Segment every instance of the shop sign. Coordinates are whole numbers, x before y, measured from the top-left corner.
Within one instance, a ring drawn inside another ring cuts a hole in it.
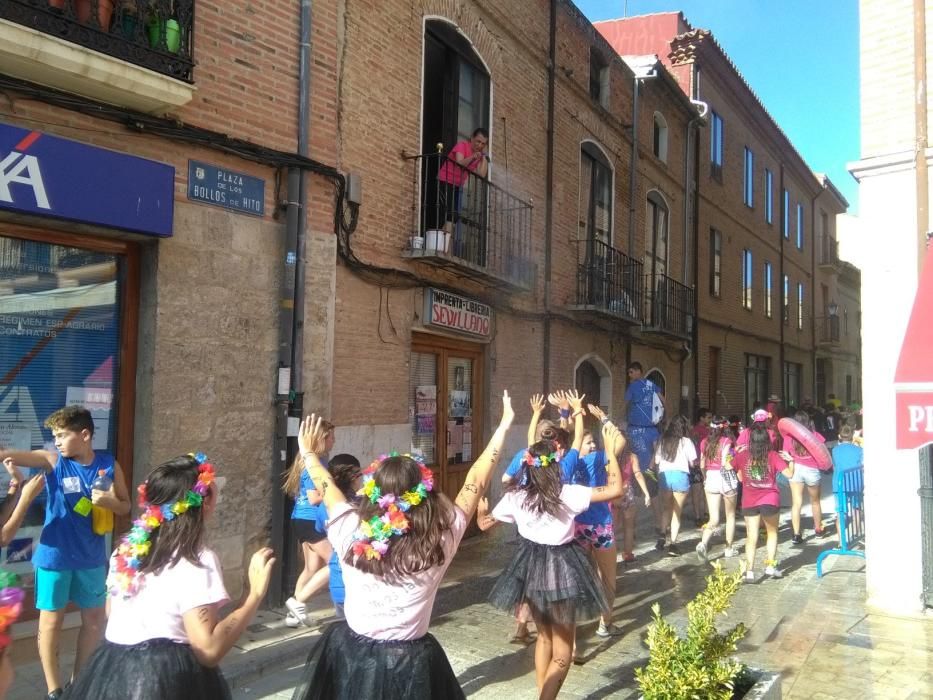
[[[174,168],[169,165],[6,124],[0,123],[0,209],[93,224],[162,237],[172,236],[174,194]]]
[[[239,212],[260,216],[264,216],[264,192],[265,180],[198,161],[189,160],[188,185],[188,199],[217,206]]]
[[[447,292],[432,288],[428,288],[425,293],[425,304],[424,317],[426,324],[484,337],[489,337],[491,330],[492,311],[489,306],[478,301]]]

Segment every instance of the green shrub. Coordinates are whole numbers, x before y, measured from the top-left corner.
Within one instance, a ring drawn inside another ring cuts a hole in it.
[[[734,680],[743,665],[731,658],[738,641],[744,637],[747,630],[742,622],[723,634],[719,634],[714,623],[717,615],[725,614],[741,582],[741,573],[726,574],[717,562],[712,573],[707,579],[706,589],[687,605],[688,625],[685,638],[679,637],[676,630],[661,616],[659,603],[652,606],[654,621],[648,628],[649,661],[646,667],[637,669],[635,673],[638,684],[646,700],[731,700]]]

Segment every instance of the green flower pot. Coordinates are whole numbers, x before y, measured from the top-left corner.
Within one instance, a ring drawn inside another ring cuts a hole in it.
[[[153,21],[149,23],[148,28],[149,43],[152,48],[160,48],[160,40],[163,31],[165,35],[165,41],[168,51],[172,53],[177,53],[180,46],[180,27],[177,21],[173,19],[162,21]]]

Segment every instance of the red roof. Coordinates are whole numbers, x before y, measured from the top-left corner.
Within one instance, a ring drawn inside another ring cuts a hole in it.
[[[933,264],[930,259],[933,255],[927,253],[919,281],[917,290],[897,365],[895,376],[895,383],[933,383]]]
[[[594,26],[620,55],[643,55],[652,54],[658,56],[666,66],[671,67],[669,56],[671,50],[670,43],[673,38],[689,30],[690,27],[679,12],[652,14],[595,22]]]

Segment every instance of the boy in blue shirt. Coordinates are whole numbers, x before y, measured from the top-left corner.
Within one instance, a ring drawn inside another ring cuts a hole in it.
[[[94,426],[90,412],[81,406],[69,406],[56,411],[44,422],[53,434],[56,451],[38,450],[27,452],[0,450],[0,460],[10,458],[19,466],[46,469],[47,506],[43,529],[32,559],[35,569],[35,587],[36,607],[39,611],[38,649],[50,700],[54,700],[62,694],[62,686],[58,664],[59,642],[66,606],[73,601],[80,610],[82,622],[77,641],[74,673],[87,661],[99,643],[106,625],[105,603],[108,555],[105,536],[93,532],[91,513],[94,506],[107,509],[120,516],[130,512],[130,502],[122,472],[112,455],[92,449]],[[91,485],[102,470],[113,481],[109,491],[92,490]]]

